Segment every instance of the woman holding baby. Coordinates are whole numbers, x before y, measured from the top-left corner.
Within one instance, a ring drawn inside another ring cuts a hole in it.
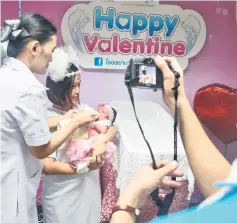
[[[106,143],[110,141],[116,135],[116,129],[111,122],[102,121],[94,125],[103,130],[94,138],[92,143],[93,151],[91,151],[90,160],[89,164],[84,166],[80,165],[73,166],[70,162],[73,156],[68,153],[68,149],[73,153],[73,148],[66,142],[54,153],[44,160],[43,167],[44,174],[43,177],[43,184],[42,203],[45,223],[64,223],[68,222],[73,223],[91,223],[100,222],[101,206],[101,192],[99,176],[99,169],[103,164],[103,155],[106,149]],[[81,82],[80,71],[77,54],[69,47],[65,47],[56,49],[49,67],[50,74],[47,78],[46,85],[49,89],[47,93],[49,99],[54,105],[48,110],[49,126],[52,132],[60,128],[65,128],[67,125],[67,120],[70,120],[75,112],[81,112],[86,116],[92,109],[88,106],[84,104],[80,104],[80,86]],[[84,140],[88,137],[87,127],[93,123],[87,123],[85,117],[85,122],[82,128],[78,129],[75,133],[77,138]],[[73,140],[72,135],[69,140]],[[81,120],[83,123],[83,114]],[[97,115],[94,121],[98,119]],[[86,160],[82,160],[81,164]],[[104,123],[104,125],[99,124]]]

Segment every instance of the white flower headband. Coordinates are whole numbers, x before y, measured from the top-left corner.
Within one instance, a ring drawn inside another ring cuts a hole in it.
[[[51,79],[55,82],[62,81],[65,77],[69,77],[74,75],[80,72],[80,71],[79,58],[77,52],[71,47],[73,46],[62,46],[64,47],[59,47],[55,49],[54,54],[53,52],[52,60],[49,65],[47,71],[48,72]],[[79,71],[75,72],[68,73],[67,70],[69,63],[71,63],[75,65],[78,69]]]

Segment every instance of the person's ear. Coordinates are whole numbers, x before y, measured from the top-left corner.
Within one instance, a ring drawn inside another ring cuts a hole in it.
[[[31,54],[35,56],[40,53],[42,49],[41,50],[41,46],[38,41],[32,40],[34,41],[31,41],[28,45],[29,51],[30,49]]]

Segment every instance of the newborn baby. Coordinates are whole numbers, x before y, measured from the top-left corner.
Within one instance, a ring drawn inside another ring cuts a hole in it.
[[[77,131],[73,134],[71,138],[68,142],[67,151],[66,153],[72,166],[72,167],[76,169],[77,173],[84,173],[88,171],[88,167],[92,159],[93,143],[95,139],[98,134],[105,134],[115,121],[117,113],[112,107],[106,104],[100,104],[97,109],[98,115],[98,120],[90,124],[86,129],[80,128],[80,134],[77,133]],[[106,145],[106,151],[104,159],[106,163],[107,162],[112,164],[116,158],[116,147],[114,143],[108,142]]]

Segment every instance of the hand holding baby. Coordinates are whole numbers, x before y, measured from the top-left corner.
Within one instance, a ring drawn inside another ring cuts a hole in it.
[[[93,162],[97,162],[99,163],[103,162],[103,158],[104,154],[106,151],[106,147],[105,136],[102,134],[101,134],[97,136],[93,144],[93,151],[92,155],[93,159]]]

